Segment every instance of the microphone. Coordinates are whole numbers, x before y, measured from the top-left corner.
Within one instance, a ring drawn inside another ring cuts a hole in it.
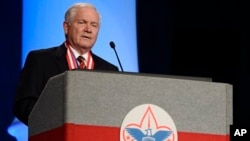
[[[115,44],[112,40],[110,43],[110,47],[114,49],[118,62],[120,66],[122,72],[124,72],[119,58],[115,48]]]

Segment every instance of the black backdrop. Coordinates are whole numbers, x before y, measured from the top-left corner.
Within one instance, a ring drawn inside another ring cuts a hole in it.
[[[247,113],[249,106],[247,97],[248,93],[248,81],[250,78],[250,55],[248,37],[249,39],[249,29],[246,17],[248,12],[246,4],[240,5],[238,0],[156,0],[152,1],[146,0],[137,0],[137,22],[139,71],[145,73],[152,73],[172,75],[178,75],[204,77],[210,77],[216,82],[221,82],[233,84],[234,88],[234,124],[250,124],[250,117]],[[1,53],[0,66],[1,66],[0,73],[1,94],[0,103],[0,140],[7,141],[14,141],[15,139],[7,135],[6,129],[13,119],[11,108],[14,90],[20,70],[21,56],[21,48],[22,0],[12,0],[10,1],[0,1],[0,15],[1,19],[0,38]]]
[[[210,77],[216,82],[220,82],[229,83],[233,85],[234,100],[233,115],[234,124],[250,124],[250,116],[246,113],[249,107],[248,96],[249,92],[248,87],[250,76],[250,54],[248,38],[249,38],[248,16],[247,3],[240,2],[237,0],[170,0],[166,1],[162,0],[155,0],[152,2],[146,2],[143,0],[137,0],[137,20],[139,60],[139,66],[140,72],[150,73],[154,73],[189,76],[206,77]]]
[[[11,110],[14,90],[20,69],[21,63],[21,40],[22,14],[21,16],[22,10],[21,11],[22,4],[22,0],[10,0],[6,1],[2,0],[0,2],[0,19],[1,17],[0,24],[0,52],[1,56],[0,61],[0,89],[1,87],[0,94],[0,141],[15,141],[14,138],[10,137],[7,132],[6,129],[11,123],[14,117]]]

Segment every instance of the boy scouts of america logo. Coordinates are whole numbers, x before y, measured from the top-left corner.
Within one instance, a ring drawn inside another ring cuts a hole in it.
[[[172,119],[166,111],[165,111],[161,108],[155,105],[151,104],[144,104],[136,107],[131,110],[126,116],[121,126],[120,133],[120,141],[178,141],[177,132],[175,125]]]

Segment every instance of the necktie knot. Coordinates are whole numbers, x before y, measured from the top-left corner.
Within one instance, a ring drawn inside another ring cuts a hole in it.
[[[84,69],[86,68],[85,62],[85,58],[81,56],[80,55],[77,59],[79,62],[80,63],[79,68]]]

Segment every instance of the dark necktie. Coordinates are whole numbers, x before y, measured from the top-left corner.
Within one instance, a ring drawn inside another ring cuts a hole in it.
[[[79,68],[84,69],[86,68],[85,61],[85,59],[81,56],[80,55],[77,59],[79,62],[80,63]]]

